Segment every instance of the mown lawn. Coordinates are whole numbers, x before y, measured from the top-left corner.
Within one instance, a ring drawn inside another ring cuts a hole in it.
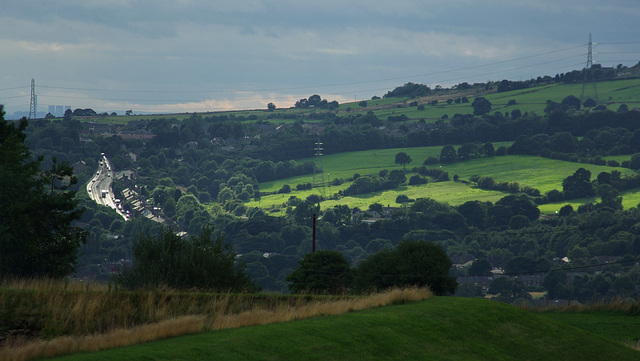
[[[611,340],[521,309],[488,300],[445,297],[437,297],[426,301],[354,312],[337,316],[329,316],[306,320],[210,332],[152,342],[146,344],[92,353],[80,354],[59,358],[55,360],[199,360],[205,359],[226,360],[538,360],[637,360],[640,353]]]
[[[541,317],[557,322],[564,323],[587,331],[593,334],[619,342],[631,344],[637,347],[640,340],[640,316],[636,315],[634,316],[619,312],[612,311],[564,312],[555,312],[551,311],[539,313]]]

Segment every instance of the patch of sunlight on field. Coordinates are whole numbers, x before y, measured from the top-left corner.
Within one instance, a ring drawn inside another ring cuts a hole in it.
[[[425,185],[415,186],[403,186],[397,189],[370,193],[362,195],[345,197],[335,200],[327,200],[320,203],[322,210],[339,205],[346,205],[351,208],[356,207],[367,210],[370,204],[379,203],[385,206],[400,206],[395,201],[398,196],[402,194],[412,199],[423,198],[431,198],[455,206],[473,200],[496,202],[507,194],[501,192],[478,189],[460,182],[446,181],[448,182],[433,182]],[[248,207],[260,207],[276,215],[280,213],[282,208],[286,208],[286,203],[290,196],[295,196],[304,200],[308,195],[321,193],[317,188],[312,191],[299,191],[286,194],[278,194],[261,197],[260,202],[253,201],[244,204]],[[331,194],[337,192],[337,187],[331,187]]]
[[[328,155],[323,158],[324,178],[326,187],[300,191],[295,190],[297,184],[314,183],[313,175],[299,176],[260,184],[261,192],[277,192],[285,183],[291,187],[292,193],[267,195],[263,196],[259,202],[253,201],[246,203],[246,207],[259,207],[274,215],[283,215],[290,197],[294,196],[304,201],[312,193],[329,198],[350,185],[354,172],[363,175],[376,175],[382,170],[399,170],[403,168],[395,163],[395,155],[399,152],[406,152],[413,160],[406,170],[420,165],[430,156],[438,158],[442,147],[432,147],[384,149]],[[595,179],[600,172],[620,171],[623,176],[633,174],[632,170],[624,168],[578,163],[524,155],[513,155],[477,159],[451,164],[427,166],[441,169],[448,172],[450,178],[457,174],[463,181],[475,175],[492,177],[496,182],[517,182],[521,187],[528,186],[538,189],[542,194],[554,189],[562,190],[562,181],[581,167],[591,171],[591,179]],[[403,186],[397,189],[325,201],[320,204],[323,209],[339,205],[345,205],[367,209],[371,203],[379,203],[386,206],[399,206],[395,201],[397,196],[403,194],[412,199],[428,197],[454,206],[473,200],[496,202],[508,194],[502,192],[482,190],[460,182],[449,181],[418,186]],[[553,214],[566,204],[570,204],[576,209],[587,200],[573,200],[569,202],[563,202],[538,206],[543,214]],[[637,206],[640,202],[640,189],[622,193],[624,209]],[[334,178],[341,178],[347,182],[337,186],[328,186]],[[496,148],[511,143],[493,143]],[[301,163],[314,160],[310,158],[297,161]],[[407,172],[407,178],[416,173]]]
[[[623,176],[634,173],[634,171],[624,168],[570,162],[532,156],[518,155],[501,157],[483,158],[441,166],[443,170],[448,171],[451,178],[456,173],[463,179],[467,179],[473,175],[490,176],[497,182],[518,182],[521,186],[529,186],[537,189],[543,194],[553,189],[562,190],[562,181],[580,168],[585,168],[591,172],[591,178],[595,179],[600,172],[610,172],[615,169],[621,172]]]
[[[398,189],[372,193],[364,195],[345,197],[338,200],[330,200],[326,201],[321,204],[322,208],[328,208],[338,205],[345,204],[352,208],[357,207],[366,210],[371,203],[379,203],[385,206],[400,206],[395,201],[398,196],[402,194],[412,199],[423,198],[431,198],[435,200],[455,206],[472,200],[487,201],[495,202],[506,195],[505,193],[483,190],[477,188],[473,188],[463,183],[449,181],[447,182],[429,183],[429,184],[417,186],[405,186]]]
[[[566,205],[571,205],[575,211],[581,206],[585,204],[589,201],[593,203],[597,203],[600,202],[600,199],[596,197],[587,199],[588,198],[575,199],[570,201],[551,203],[538,206],[541,213],[544,214],[552,214],[559,211],[560,209]],[[622,204],[624,209],[628,209],[638,207],[640,204],[640,189],[634,189],[619,193],[623,198]]]

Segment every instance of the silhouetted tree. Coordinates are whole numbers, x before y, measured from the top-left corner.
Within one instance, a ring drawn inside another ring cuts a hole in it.
[[[316,252],[307,254],[299,263],[299,267],[286,278],[289,283],[289,290],[294,293],[309,292],[319,294],[339,294],[350,290],[353,279],[353,272],[350,267],[348,260],[337,251],[329,250],[321,250]]]
[[[71,189],[77,182],[72,169],[67,163],[59,163],[53,157],[51,169],[41,172],[42,157],[35,160],[25,142],[28,123],[25,117],[16,124],[5,121],[3,108],[0,104],[0,276],[39,277],[49,277],[60,278],[74,272],[79,247],[86,241],[86,232],[72,225],[73,221],[80,219],[84,209],[78,208],[75,191]]]

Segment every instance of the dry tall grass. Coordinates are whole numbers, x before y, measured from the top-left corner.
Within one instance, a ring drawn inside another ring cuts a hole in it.
[[[40,327],[40,339],[35,341],[22,338],[5,339],[0,352],[0,360],[11,360],[20,361],[58,356],[83,351],[93,351],[124,346],[208,330],[214,330],[297,320],[427,299],[433,294],[426,288],[397,289],[361,297],[316,297],[308,296],[207,294],[178,292],[166,289],[158,289],[139,292],[112,292],[105,285],[35,280],[0,284],[0,308],[6,310],[14,309],[38,320],[33,326]],[[31,309],[16,308],[16,303],[25,301],[31,305]],[[43,335],[52,339],[42,339]]]

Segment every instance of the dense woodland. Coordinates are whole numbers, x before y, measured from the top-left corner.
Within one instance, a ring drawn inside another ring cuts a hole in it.
[[[336,104],[314,95],[295,104],[296,112],[269,107],[259,119],[237,115],[194,114],[182,122],[168,117],[130,122],[116,134],[106,136],[93,125],[71,115],[61,119],[31,120],[27,139],[35,155],[44,155],[42,168],[53,166],[53,159],[71,164],[82,188],[94,172],[103,151],[117,170],[135,170],[140,194],[152,205],[160,208],[176,230],[196,234],[209,225],[239,256],[255,284],[266,290],[287,292],[288,278],[311,249],[313,213],[322,216],[317,225],[317,248],[338,251],[354,267],[383,250],[393,249],[404,240],[424,240],[442,247],[455,263],[472,262],[471,266],[450,269],[453,276],[489,276],[492,268],[501,267],[507,276],[536,275],[540,285],[530,286],[518,277],[492,277],[489,291],[509,302],[529,297],[525,291],[549,291],[549,298],[569,298],[583,302],[611,297],[637,297],[640,278],[640,212],[637,207],[623,210],[619,191],[640,187],[640,177],[621,177],[619,172],[592,174],[580,167],[580,162],[640,169],[640,112],[621,104],[614,109],[570,95],[558,102],[549,100],[544,114],[521,113],[515,103],[508,112],[491,112],[491,103],[482,97],[473,99],[474,114],[456,114],[433,121],[412,121],[396,115],[382,120],[372,112],[338,112]],[[503,191],[506,196],[496,203],[472,201],[455,207],[426,198],[411,200],[402,207],[373,204],[366,210],[342,206],[321,210],[319,196],[303,200],[291,197],[286,217],[275,217],[258,208],[247,208],[243,202],[263,196],[258,183],[314,172],[314,163],[298,161],[313,155],[313,144],[322,138],[326,154],[370,149],[443,146],[440,159],[413,160],[422,165],[365,177],[354,176],[348,191],[353,194],[394,187],[407,182],[462,181],[477,187]],[[141,234],[162,234],[162,226],[141,217],[126,222],[112,210],[96,206],[84,192],[78,192],[79,203],[85,210],[78,224],[89,233],[79,256],[79,275],[92,275],[107,280],[113,270],[132,258],[132,246]],[[576,162],[576,172],[554,191],[544,194],[512,184],[498,184],[489,177],[462,179],[436,171],[437,163],[463,162],[476,157],[502,156],[512,154],[527,154]],[[538,203],[599,196],[600,202],[573,209],[568,205],[557,216],[540,218]],[[404,97],[403,106],[419,106],[410,100],[436,92],[423,85],[409,83],[386,94],[385,98]],[[571,82],[575,73],[529,81],[493,83],[502,92],[554,81]],[[481,296],[480,286],[467,283],[458,286],[458,295]],[[611,155],[629,155],[629,160],[620,164],[602,159]],[[492,142],[512,141],[512,146],[494,149]],[[383,216],[375,223],[362,222],[374,214]],[[148,134],[148,138],[125,137],[121,134]],[[118,181],[114,189],[117,195],[126,186]],[[473,85],[463,83],[454,88],[464,89]],[[451,102],[470,102],[466,99],[451,98]]]

